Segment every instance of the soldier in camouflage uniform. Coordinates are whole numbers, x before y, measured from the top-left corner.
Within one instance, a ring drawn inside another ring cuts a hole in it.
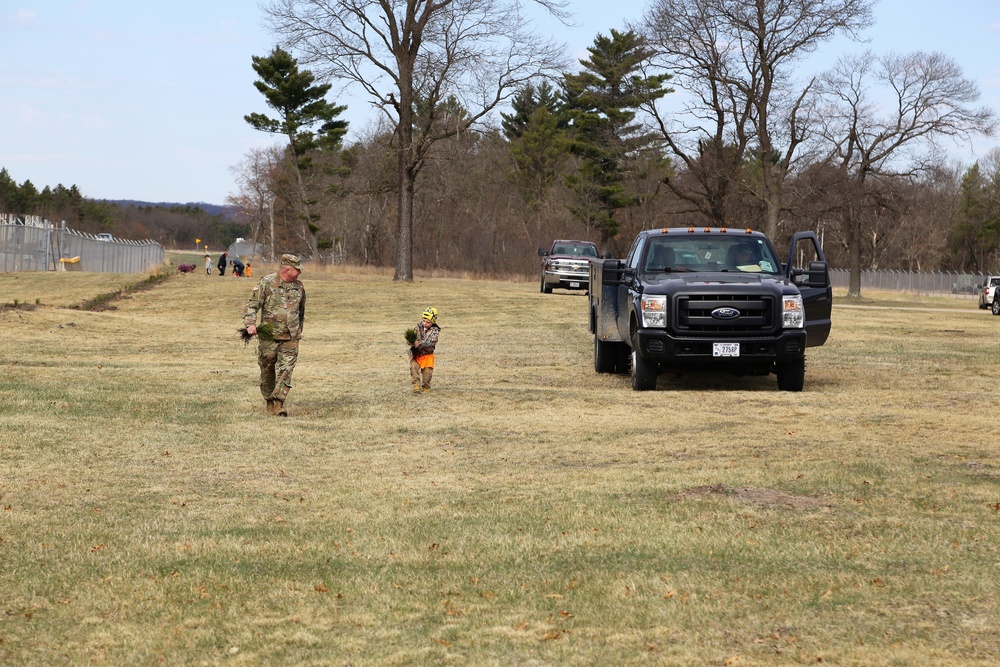
[[[243,322],[249,334],[257,334],[258,316],[261,324],[270,324],[273,328],[273,340],[259,340],[258,361],[260,368],[260,389],[269,413],[279,416],[288,416],[284,403],[291,388],[291,378],[298,354],[299,341],[303,331],[306,296],[304,287],[298,279],[301,269],[301,259],[295,255],[286,254],[281,256],[281,262],[278,272],[263,277],[254,288],[247,304]]]

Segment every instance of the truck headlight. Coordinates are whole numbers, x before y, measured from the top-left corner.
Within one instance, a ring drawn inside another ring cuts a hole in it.
[[[658,327],[662,328],[666,327],[666,296],[643,296],[640,302],[643,327]]]
[[[800,295],[784,295],[782,298],[783,309],[782,316],[782,322],[783,328],[803,328],[805,319],[802,298]]]

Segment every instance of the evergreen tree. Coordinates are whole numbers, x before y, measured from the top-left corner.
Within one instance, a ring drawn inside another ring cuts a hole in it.
[[[33,215],[38,215],[38,208],[40,200],[40,193],[34,184],[29,180],[25,180],[17,189],[11,204],[17,213]]]
[[[566,117],[562,112],[562,101],[558,92],[547,81],[536,87],[530,83],[519,89],[512,101],[513,114],[502,114],[502,128],[504,136],[508,139],[508,152],[514,165],[507,178],[518,188],[522,198],[535,220],[534,234],[525,224],[525,232],[528,239],[533,240],[533,236],[541,236],[539,213],[543,199],[557,181],[569,156],[566,132],[567,125]]]
[[[13,207],[17,193],[17,185],[5,167],[0,170],[0,213],[16,213]]]
[[[514,164],[510,179],[518,188],[525,203],[536,217],[544,197],[557,181],[568,158],[569,141],[561,125],[560,118],[547,107],[539,104],[527,118],[518,135],[509,142],[508,149]]]
[[[244,118],[255,130],[287,136],[294,174],[297,184],[303,227],[300,236],[309,246],[314,257],[318,256],[317,234],[319,230],[318,217],[310,213],[310,205],[316,203],[307,196],[303,173],[311,168],[311,155],[319,150],[338,150],[349,123],[336,119],[347,107],[330,104],[325,98],[332,84],[315,85],[315,76],[307,70],[299,70],[297,60],[281,48],[275,47],[268,57],[252,56],[253,69],[261,79],[253,84],[264,96],[268,105],[277,112],[279,118],[272,118],[260,113],[247,114]],[[310,128],[318,124],[318,128],[314,133]]]
[[[559,116],[561,112],[562,101],[558,92],[547,82],[543,81],[537,88],[530,83],[518,90],[511,102],[514,113],[508,114],[502,113],[502,129],[505,137],[509,140],[519,138],[528,126],[534,113],[540,108],[544,108],[553,116]]]
[[[571,151],[582,159],[579,169],[565,180],[567,185],[576,192],[578,204],[570,208],[573,214],[587,225],[600,231],[603,243],[615,236],[620,228],[615,211],[640,204],[640,197],[626,188],[624,184],[630,161],[653,144],[653,139],[635,119],[637,110],[664,96],[670,90],[663,87],[670,75],[643,76],[642,69],[652,55],[643,38],[631,31],[623,33],[611,29],[610,38],[599,34],[589,49],[591,58],[579,61],[585,70],[577,74],[564,74],[563,89],[565,107],[571,123]]]
[[[1000,185],[995,174],[992,178],[982,168],[978,161],[963,173],[960,189],[960,197],[950,233],[950,244],[958,266],[968,266],[975,271],[992,272],[1000,242]]]

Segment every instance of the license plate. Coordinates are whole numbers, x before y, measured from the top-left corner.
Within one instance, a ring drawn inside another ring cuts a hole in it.
[[[570,287],[573,288],[579,288],[580,286],[580,282],[570,282]]]
[[[721,343],[717,342],[713,344],[713,357],[736,357],[740,356],[740,343]]]

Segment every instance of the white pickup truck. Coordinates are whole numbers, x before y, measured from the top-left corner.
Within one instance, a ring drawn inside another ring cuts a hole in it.
[[[980,290],[979,301],[979,309],[985,309],[990,308],[993,303],[996,289],[1000,284],[1000,276],[994,275],[987,277],[984,283],[979,286]]]
[[[542,258],[541,269],[540,292],[546,294],[551,293],[553,288],[576,290],[585,290],[589,289],[590,261],[599,257],[597,246],[593,242],[574,240],[555,240],[548,251],[540,247],[538,253]]]

